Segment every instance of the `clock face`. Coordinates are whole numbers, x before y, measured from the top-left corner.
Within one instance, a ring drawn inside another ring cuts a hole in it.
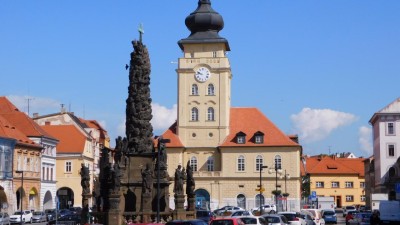
[[[201,82],[205,82],[206,81],[211,77],[211,73],[210,72],[207,68],[203,67],[200,67],[195,73],[195,77],[197,81]]]

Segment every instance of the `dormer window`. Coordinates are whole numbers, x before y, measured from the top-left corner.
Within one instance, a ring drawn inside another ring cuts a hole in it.
[[[245,144],[246,140],[246,134],[242,132],[239,132],[238,134],[237,132],[236,139],[237,144]]]
[[[263,133],[259,131],[255,133],[254,136],[254,141],[256,144],[260,144],[264,143],[264,133]]]

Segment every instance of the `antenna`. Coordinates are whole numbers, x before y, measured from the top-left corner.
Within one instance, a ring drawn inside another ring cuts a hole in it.
[[[29,117],[30,111],[30,101],[35,99],[33,98],[29,98],[29,97],[25,100],[27,100],[27,112]]]
[[[328,150],[330,156],[331,154],[331,146],[328,146]]]

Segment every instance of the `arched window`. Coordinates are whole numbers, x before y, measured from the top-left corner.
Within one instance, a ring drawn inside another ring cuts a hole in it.
[[[192,156],[190,160],[190,166],[191,166],[193,171],[197,171],[197,158],[194,156]]]
[[[257,194],[256,197],[256,206],[259,207],[263,205],[264,205],[265,200],[264,202],[264,196],[259,194]]]
[[[197,84],[193,84],[192,87],[192,89],[191,94],[194,95],[199,95],[198,92],[198,88]]]
[[[191,120],[194,121],[198,121],[199,120],[198,109],[196,108],[192,108],[191,113]]]
[[[245,209],[246,209],[246,198],[243,194],[239,194],[237,197],[237,206],[242,208]]]
[[[281,156],[280,155],[276,155],[275,158],[275,166],[277,169],[281,169],[282,167]]]
[[[245,159],[243,155],[240,155],[237,160],[237,170],[240,171],[245,171]]]
[[[210,84],[208,85],[207,94],[212,96],[215,95],[215,89],[213,84]]]
[[[214,121],[215,120],[214,113],[214,109],[211,107],[209,107],[207,111],[207,117],[208,121]]]
[[[207,163],[207,170],[210,171],[214,171],[214,157],[210,156],[209,158],[208,156]]]
[[[260,171],[260,169],[263,165],[263,157],[260,155],[259,154],[256,158],[256,171]]]

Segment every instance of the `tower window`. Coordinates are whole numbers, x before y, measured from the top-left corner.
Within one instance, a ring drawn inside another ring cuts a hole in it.
[[[193,95],[199,95],[198,91],[198,87],[197,84],[193,84],[192,86],[191,93]]]
[[[198,109],[196,108],[192,108],[191,113],[191,120],[194,121],[198,121],[199,119]]]
[[[214,113],[214,109],[211,107],[209,107],[207,111],[207,117],[208,121],[214,121],[215,120]]]
[[[215,94],[215,89],[213,84],[209,84],[208,86],[207,93],[209,95],[214,96]]]

